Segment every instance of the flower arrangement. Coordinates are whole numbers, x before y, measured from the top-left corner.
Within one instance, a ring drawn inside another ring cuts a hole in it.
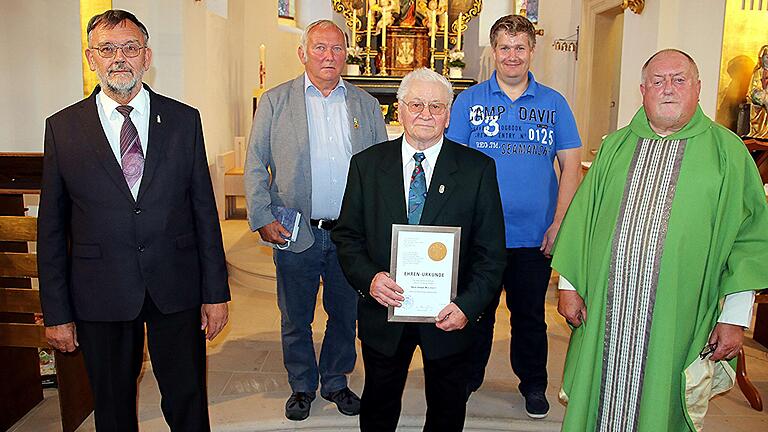
[[[346,64],[353,65],[363,65],[364,61],[362,56],[363,50],[361,47],[348,47],[347,50]]]
[[[448,54],[448,67],[464,68],[466,65],[464,61],[464,51],[452,50]]]

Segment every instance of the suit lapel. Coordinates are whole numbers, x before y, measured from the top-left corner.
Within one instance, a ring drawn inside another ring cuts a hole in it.
[[[401,148],[402,144],[402,137],[386,143],[387,148],[380,165],[381,175],[377,177],[378,185],[378,190],[386,205],[385,206],[390,213],[390,218],[394,223],[401,224],[408,224],[406,209]]]
[[[362,107],[359,95],[348,86],[347,87],[347,95],[346,100],[350,135],[351,149],[352,154],[355,154],[361,151],[365,148],[363,142],[362,136],[361,119]],[[377,143],[368,143],[372,145]]]
[[[99,117],[96,101],[96,96],[101,89],[98,85],[92,93],[83,103],[79,112],[81,129],[85,135],[85,140],[91,147],[96,158],[101,164],[118,189],[120,190],[121,194],[132,202],[135,202],[126,181],[121,168],[113,152],[105,133]]]
[[[168,136],[168,122],[163,123],[163,119],[169,120],[171,118],[164,115],[164,106],[161,100],[148,86],[144,86],[149,93],[150,101],[150,108],[147,151],[143,175],[139,189],[137,201],[140,201],[143,196],[150,185],[158,166],[164,158]]]
[[[436,163],[428,191],[423,211],[420,222],[421,225],[429,225],[433,224],[436,218],[440,213],[443,207],[448,201],[457,185],[454,175],[458,170],[458,166],[453,146],[458,145],[446,139],[445,139]]]
[[[311,174],[310,151],[309,132],[304,84],[305,77],[303,73],[293,81],[290,92],[287,107],[290,111],[290,115],[292,122],[292,129],[296,134],[296,142],[298,146],[296,150],[296,156],[304,159],[307,163],[303,165],[307,168],[302,170],[303,174],[303,182],[308,188],[309,197],[311,197]]]

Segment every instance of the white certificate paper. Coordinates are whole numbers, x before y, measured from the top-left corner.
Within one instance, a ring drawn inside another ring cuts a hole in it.
[[[393,278],[404,291],[404,299],[401,307],[389,307],[388,321],[415,322],[434,322],[439,312],[455,298],[460,236],[460,227],[446,227],[411,225],[393,225],[391,274]]]

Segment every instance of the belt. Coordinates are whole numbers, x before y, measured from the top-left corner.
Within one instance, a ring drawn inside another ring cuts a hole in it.
[[[310,225],[321,229],[329,231],[333,229],[337,225],[337,220],[317,219],[310,219]]]

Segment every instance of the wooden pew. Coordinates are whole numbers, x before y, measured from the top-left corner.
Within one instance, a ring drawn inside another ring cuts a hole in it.
[[[736,377],[739,388],[745,396],[752,408],[758,411],[763,411],[763,405],[760,393],[750,380],[747,374],[745,354],[743,348],[739,352],[737,359],[737,366]],[[755,298],[755,303],[759,306],[764,305],[768,305],[768,290],[757,291]],[[760,323],[758,318],[755,325],[755,332],[762,325],[765,323]]]
[[[27,287],[10,287],[5,283],[0,283],[0,313],[4,319],[0,323],[0,347],[8,347],[13,350],[25,350],[30,353],[29,360],[33,365],[21,365],[27,377],[2,383],[6,390],[2,393],[3,399],[0,403],[7,409],[8,418],[3,417],[4,422],[14,422],[42,400],[42,392],[37,348],[50,348],[46,340],[44,326],[34,323],[34,314],[42,312],[40,304],[39,290]],[[79,351],[67,354],[55,351],[55,356],[62,427],[64,432],[74,431],[93,410],[93,402],[82,356]],[[16,251],[12,252],[2,251],[0,255],[0,280],[32,279],[37,277],[37,266],[35,253]],[[31,242],[36,240],[36,218],[25,216],[0,216],[0,242]],[[8,371],[11,376],[15,375],[14,364],[3,364],[13,370]],[[29,376],[30,370],[35,372],[30,381]],[[4,429],[11,425],[0,425]]]

